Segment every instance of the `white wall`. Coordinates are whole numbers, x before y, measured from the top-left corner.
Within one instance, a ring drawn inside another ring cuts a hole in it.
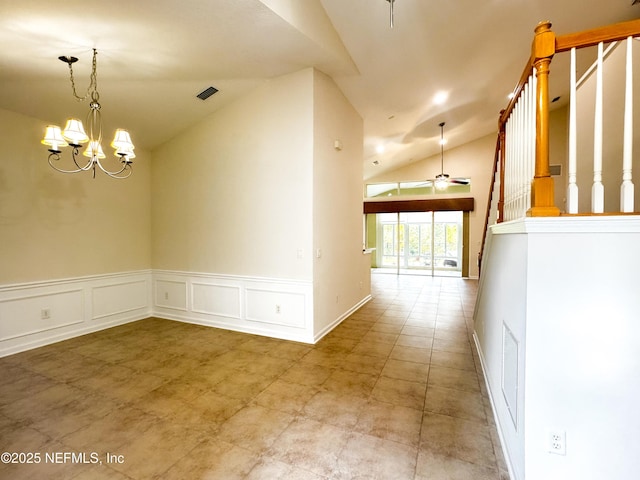
[[[474,323],[475,333],[481,356],[498,428],[505,452],[505,456],[510,462],[514,480],[524,480],[524,417],[522,410],[524,403],[524,357],[527,298],[527,235],[522,234],[504,235],[492,235],[490,230],[482,265],[482,273],[475,311]],[[503,338],[505,326],[511,331],[520,345],[516,369],[520,380],[516,406],[513,410],[513,417],[507,406],[502,390]]]
[[[312,280],[312,263],[310,253],[312,245],[313,101],[313,69],[308,69],[272,80],[166,143],[154,151],[152,178],[152,235],[153,267],[159,269],[306,280]]]
[[[640,342],[640,327],[637,323],[640,302],[637,272],[640,267],[640,254],[637,248],[640,237],[640,221],[631,217],[528,218],[495,226],[482,276],[475,317],[476,335],[498,424],[515,479],[627,479],[636,477],[640,462],[636,453],[640,448],[640,414],[637,409],[637,399],[640,394],[640,360],[637,353]],[[510,422],[502,389],[503,361],[502,340],[503,322],[513,331],[521,347],[518,357],[519,420],[516,428]],[[566,456],[548,453],[547,441],[549,429],[566,431]]]
[[[310,252],[314,257],[314,335],[317,339],[343,318],[370,295],[370,258],[363,256],[362,195],[363,121],[332,80],[321,72],[315,71],[314,78],[314,150],[313,173],[313,230],[314,252]]]
[[[274,79],[171,140],[154,152],[152,222],[153,268],[162,276],[155,283],[154,308],[164,317],[309,342],[317,340],[369,296],[369,273],[362,256],[362,120],[329,77],[311,68]],[[339,152],[333,145],[338,138],[344,147]]]

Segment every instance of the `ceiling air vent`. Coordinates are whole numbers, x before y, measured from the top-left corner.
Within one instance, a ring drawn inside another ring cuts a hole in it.
[[[201,100],[205,100],[207,99],[218,91],[219,90],[212,86],[210,86],[197,95],[197,98],[200,98]]]

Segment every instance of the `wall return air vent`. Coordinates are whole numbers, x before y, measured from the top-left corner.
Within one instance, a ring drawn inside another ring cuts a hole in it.
[[[196,96],[202,100],[206,100],[207,99],[217,92],[219,90],[212,86],[211,86],[201,92]]]

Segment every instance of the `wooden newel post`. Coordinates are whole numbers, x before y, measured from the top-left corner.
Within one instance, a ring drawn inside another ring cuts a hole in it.
[[[550,174],[549,165],[549,74],[551,60],[555,53],[555,35],[551,30],[551,23],[547,21],[539,23],[535,30],[535,34],[532,46],[532,62],[536,72],[537,83],[536,94],[536,139],[535,162],[535,172],[531,190],[531,207],[527,213],[528,216],[559,216],[560,212],[554,201],[554,181]]]

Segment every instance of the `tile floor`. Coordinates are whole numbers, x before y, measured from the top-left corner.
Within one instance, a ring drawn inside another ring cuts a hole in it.
[[[314,346],[157,319],[148,319],[0,359],[0,452],[21,452],[28,455],[13,459],[40,462],[22,465],[0,463],[0,478],[15,479],[281,479],[508,480],[479,365],[470,334],[477,283],[473,280],[373,274],[373,299]]]

